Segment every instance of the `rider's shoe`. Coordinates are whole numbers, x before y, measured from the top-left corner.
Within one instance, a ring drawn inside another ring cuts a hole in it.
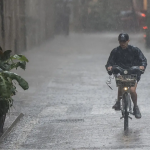
[[[112,108],[116,110],[120,110],[120,101],[116,101],[115,105],[112,107]]]
[[[138,106],[134,106],[133,111],[134,116],[135,114],[135,118],[140,119],[141,118],[141,114]]]

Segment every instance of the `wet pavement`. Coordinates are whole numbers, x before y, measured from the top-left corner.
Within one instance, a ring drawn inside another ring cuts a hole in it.
[[[129,129],[128,133],[124,133],[123,128],[123,120],[120,121],[121,113],[110,109],[115,102],[117,90],[114,79],[112,82],[112,91],[105,83],[108,78],[105,68],[105,65],[111,50],[118,45],[117,39],[118,33],[102,33],[100,34],[72,34],[68,37],[59,36],[37,48],[23,53],[29,60],[26,71],[17,70],[17,73],[24,77],[29,82],[30,88],[28,91],[23,91],[18,85],[18,94],[14,97],[15,101],[15,110],[13,107],[12,111],[22,112],[26,115],[21,120],[6,139],[0,144],[0,149],[39,149],[62,150],[80,150],[115,149],[125,149],[129,150],[136,149],[150,149],[150,130],[149,125],[150,119],[149,104],[149,92],[150,84],[148,71],[150,70],[149,65],[139,84],[137,89],[138,97],[138,102],[142,115],[142,119],[133,119],[129,121]],[[130,44],[139,47],[144,53],[149,60],[150,54],[144,47],[144,42],[142,34],[132,34]]]

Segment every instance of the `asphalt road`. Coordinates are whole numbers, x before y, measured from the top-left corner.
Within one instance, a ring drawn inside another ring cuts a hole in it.
[[[121,114],[122,113],[112,110],[112,106],[115,102],[117,95],[117,90],[114,79],[112,82],[112,86],[113,90],[110,90],[105,83],[108,78],[105,68],[105,65],[111,50],[118,45],[117,37],[118,33],[100,33],[98,34],[72,34],[68,37],[58,36],[53,40],[42,45],[32,50],[23,53],[29,60],[26,71],[18,70],[16,71],[29,82],[30,88],[28,91],[24,91],[18,86],[18,92],[14,99],[14,107],[11,111],[23,112],[25,115],[22,120],[14,128],[10,134],[0,145],[0,149],[39,149],[62,150],[84,150],[107,149],[150,149],[150,129],[149,125],[150,121],[150,112],[149,91],[150,87],[149,74],[150,69],[149,65],[139,84],[137,89],[138,97],[138,103],[143,117],[140,119],[133,118],[129,123],[129,131],[126,135],[123,130],[123,120],[120,120]],[[149,63],[150,53],[145,48],[142,34],[131,34],[130,44],[139,47],[147,58]]]

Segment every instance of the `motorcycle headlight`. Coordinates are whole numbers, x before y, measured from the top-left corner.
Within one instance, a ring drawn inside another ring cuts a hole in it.
[[[124,90],[127,91],[128,89],[128,87],[124,87]]]

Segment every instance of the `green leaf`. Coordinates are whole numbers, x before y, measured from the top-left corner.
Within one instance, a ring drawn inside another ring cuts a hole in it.
[[[26,68],[26,62],[22,61],[24,62],[19,62],[11,64],[11,69],[17,68],[16,69],[19,67],[23,69],[24,71]]]
[[[7,71],[11,70],[11,67],[9,63],[5,63],[4,61],[0,61],[0,68],[3,70],[7,70]]]
[[[10,59],[14,60],[18,60],[22,61],[29,62],[27,58],[23,55],[18,55],[16,54],[10,57]]]
[[[24,61],[25,62],[20,62],[18,63],[18,67],[22,68],[24,71],[26,68],[26,62]]]
[[[27,82],[22,78],[20,78],[22,77],[14,73],[7,71],[3,71],[2,75],[6,77],[7,77],[12,80],[16,80],[23,89],[26,90],[29,88],[28,82]],[[13,88],[12,85],[11,88]],[[7,80],[8,80],[8,79],[7,78]],[[12,82],[11,81],[11,83],[12,83]]]
[[[9,59],[10,57],[10,53],[13,51],[9,50],[7,50],[3,52],[1,50],[0,55],[0,59],[3,61],[5,61]]]
[[[0,88],[1,94],[0,92],[0,97],[5,98],[10,98],[12,93],[12,89],[13,91],[12,87],[13,85],[10,79],[9,81],[7,78],[7,73],[6,75],[2,72],[0,75]]]
[[[13,51],[9,50],[6,50],[6,52],[5,50],[3,54],[6,59],[9,59],[10,57],[10,53]]]

